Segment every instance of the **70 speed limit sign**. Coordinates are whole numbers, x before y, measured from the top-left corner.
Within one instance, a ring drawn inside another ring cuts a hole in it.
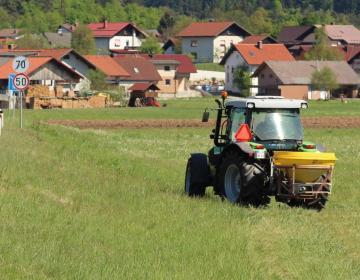
[[[24,90],[28,87],[30,82],[28,76],[26,74],[20,73],[13,78],[13,86],[20,91]]]

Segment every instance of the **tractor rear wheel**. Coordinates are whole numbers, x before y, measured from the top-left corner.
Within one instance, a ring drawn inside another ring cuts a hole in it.
[[[185,184],[185,193],[189,196],[199,196],[201,197],[205,195],[205,188],[204,184],[195,182],[193,182],[191,174],[192,172],[192,161],[191,157],[188,161],[186,169]]]
[[[304,201],[305,200],[291,199],[288,203],[288,205],[292,207],[302,207],[308,209],[312,209],[316,210],[320,212],[321,210],[325,208],[325,205],[328,200],[328,194],[320,193],[316,199],[308,199]],[[313,182],[317,183],[321,183],[324,182],[327,175],[327,173],[325,173],[316,180]],[[323,185],[322,190],[326,191],[330,191],[328,185]],[[319,189],[320,185],[315,185],[314,188],[315,192]],[[331,181],[327,180],[327,184]]]
[[[247,158],[238,152],[230,152],[225,157],[221,165],[219,176],[220,189],[222,196],[232,202],[249,206],[249,205],[257,207],[265,204],[269,201],[264,200],[265,196],[263,195],[264,177],[264,170],[251,158]]]

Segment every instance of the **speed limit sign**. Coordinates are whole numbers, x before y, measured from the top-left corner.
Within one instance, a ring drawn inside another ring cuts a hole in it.
[[[28,87],[30,82],[28,76],[26,74],[20,73],[13,78],[13,86],[20,91],[24,90]]]
[[[14,59],[12,64],[14,71],[16,71],[18,73],[23,73],[27,71],[29,67],[29,61],[26,57],[22,56],[19,56]]]

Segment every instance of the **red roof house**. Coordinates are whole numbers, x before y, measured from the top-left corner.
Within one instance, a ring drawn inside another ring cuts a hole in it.
[[[182,38],[182,53],[191,54],[195,57],[194,62],[219,62],[229,48],[233,44],[237,44],[244,40],[246,37],[252,34],[234,22],[219,22],[211,21],[209,22],[197,22],[193,23],[176,35],[176,37]]]
[[[244,64],[248,67],[250,74],[253,74],[258,67],[265,61],[295,61],[294,57],[290,53],[283,44],[264,44],[260,41],[257,45],[251,44],[236,44],[232,46],[221,61],[220,64],[225,66],[225,76],[226,78],[225,83],[227,91],[236,92],[240,92],[240,90],[234,85],[233,80],[233,73],[239,64]],[[257,78],[252,78],[252,85],[255,87],[250,89],[251,94],[257,94]]]
[[[110,23],[105,20],[104,22],[100,23],[91,23],[87,26],[92,29],[94,34],[96,48],[99,54],[102,54],[103,50],[109,51],[114,50],[118,50],[130,48],[136,48],[140,47],[142,43],[142,39],[147,37],[147,35],[139,29],[137,28],[135,23],[126,22],[120,23]]]

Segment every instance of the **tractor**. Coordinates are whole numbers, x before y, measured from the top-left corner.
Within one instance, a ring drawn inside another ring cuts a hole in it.
[[[225,103],[228,93],[222,92],[222,100],[216,99],[217,107],[205,109],[202,121],[207,122],[209,118],[209,111],[217,111],[216,123],[211,135],[214,145],[209,151],[207,155],[202,153],[191,153],[187,163],[185,179],[185,193],[189,196],[204,196],[207,187],[212,187],[215,194],[228,201],[246,206],[256,207],[269,205],[271,197],[274,196],[277,202],[285,203],[291,206],[300,207],[322,211],[331,193],[334,164],[337,159],[334,153],[327,153],[325,148],[319,143],[303,141],[304,131],[300,117],[300,109],[308,108],[308,104],[305,100],[291,99],[285,99],[280,96],[254,96],[243,99],[234,99]]]

